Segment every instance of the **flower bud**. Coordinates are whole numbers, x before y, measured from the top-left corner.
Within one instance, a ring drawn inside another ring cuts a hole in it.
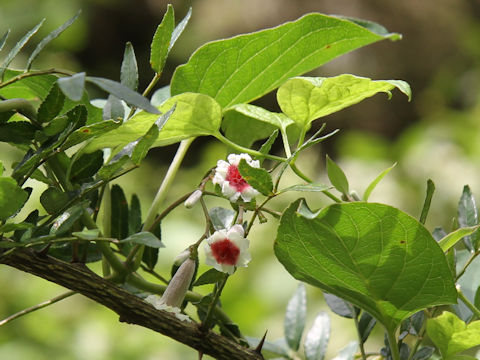
[[[197,189],[188,197],[184,203],[184,206],[188,209],[192,208],[195,204],[199,201],[203,194],[201,190]]]
[[[186,260],[190,257],[190,250],[187,248],[175,257],[174,261],[174,265],[177,266],[179,266]]]
[[[176,307],[180,307],[184,299],[189,287],[192,280],[195,269],[195,261],[189,257],[188,259],[184,261],[170,281],[160,301],[162,303],[169,306]]]

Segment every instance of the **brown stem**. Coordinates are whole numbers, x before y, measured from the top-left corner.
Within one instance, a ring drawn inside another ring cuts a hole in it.
[[[200,331],[198,324],[185,322],[178,319],[172,314],[168,312],[156,310],[153,306],[111,282],[99,276],[81,264],[70,264],[48,256],[40,256],[27,249],[21,249],[3,256],[0,249],[0,264],[4,264],[35,275],[65,287],[81,294],[109,308],[119,315],[119,320],[123,322],[140,325],[170,337],[199,351],[221,360],[259,360],[263,359],[261,355],[226,338],[211,331]]]

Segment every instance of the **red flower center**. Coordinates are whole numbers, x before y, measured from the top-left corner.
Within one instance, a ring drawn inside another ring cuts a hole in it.
[[[226,180],[230,182],[228,183],[233,187],[239,192],[243,192],[249,185],[240,174],[236,165],[230,165],[228,168],[226,176]]]
[[[240,249],[227,238],[222,240],[221,240],[211,244],[212,253],[216,260],[219,264],[236,265],[240,253]]]

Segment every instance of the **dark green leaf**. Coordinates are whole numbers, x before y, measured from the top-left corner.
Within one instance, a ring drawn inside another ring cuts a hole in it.
[[[8,233],[12,231],[29,229],[30,228],[34,227],[34,225],[30,223],[26,222],[22,222],[24,223],[8,223],[1,226],[0,227],[0,234],[3,233]]]
[[[396,162],[392,166],[386,169],[379,174],[368,186],[364,193],[363,197],[363,201],[368,201],[368,197],[369,198],[371,193],[382,179],[396,166]]]
[[[404,319],[425,308],[436,305],[456,303],[457,294],[451,272],[444,254],[440,247],[430,234],[417,220],[395,208],[381,204],[357,202],[330,205],[313,214],[302,200],[297,200],[283,213],[274,247],[277,258],[296,279],[306,282],[334,295],[341,297],[370,313],[388,329],[394,330]]]
[[[480,287],[478,287],[475,293],[474,302],[474,306],[478,308],[480,308]]]
[[[0,125],[1,125],[7,122],[16,112],[12,110],[13,111],[10,111],[0,112]]]
[[[128,41],[125,46],[124,56],[122,61],[120,78],[122,84],[135,91],[137,91],[139,78],[138,73],[138,67],[136,58],[134,50],[132,44]]]
[[[472,193],[468,185],[465,185],[458,205],[458,213],[457,217],[458,221],[460,227],[469,227],[473,226],[478,225],[478,213],[476,203]],[[469,250],[473,251],[479,248],[480,242],[480,235],[478,232],[473,235],[465,237],[464,240],[465,244]]]
[[[378,34],[355,23],[337,18],[314,13],[271,29],[264,30],[206,44],[197,50],[190,58],[187,64],[177,67],[171,82],[172,95],[191,91],[207,94],[215,98],[223,108],[236,104],[249,102],[273,90],[290,78],[312,70],[338,56],[371,43],[385,39],[398,40],[398,34]]]
[[[10,29],[8,29],[2,37],[1,39],[0,37],[0,51],[2,50],[5,44],[7,39],[10,32]]]
[[[307,333],[304,344],[304,347],[306,360],[323,360],[325,356],[330,336],[330,320],[328,316],[325,312],[321,312],[315,319],[314,323],[312,327]]]
[[[80,219],[88,205],[88,201],[83,201],[83,202],[75,205],[68,209],[56,218],[50,230],[50,234],[60,235],[65,233],[70,230],[76,221]]]
[[[13,121],[0,125],[0,142],[6,142],[12,144],[30,144],[34,138],[35,134],[35,127],[31,123],[24,121]]]
[[[89,178],[94,176],[103,165],[103,152],[99,150],[92,153],[86,154],[81,155],[71,166],[70,175],[70,181],[75,182],[80,180]]]
[[[69,197],[66,193],[55,187],[49,187],[41,194],[40,198],[40,202],[46,211],[50,214],[54,214],[60,211],[69,201]]]
[[[86,75],[83,71],[82,73],[78,73],[73,75],[69,77],[65,77],[58,79],[58,84],[63,93],[69,98],[74,101],[80,101],[83,95],[85,86]]]
[[[122,103],[117,97],[113,95],[109,95],[106,103],[103,109],[103,119],[106,120],[112,119],[114,120],[123,119],[125,116],[125,110]]]
[[[39,211],[37,210],[33,210],[35,211],[30,212],[28,216],[25,219],[23,223],[30,224],[34,226],[36,226],[38,222],[44,216],[40,217],[39,215]],[[23,235],[27,238],[29,238],[32,232],[32,229],[22,230],[23,229],[19,229],[15,231],[14,236],[15,241],[22,241]],[[43,230],[39,227],[37,227],[36,230]]]
[[[183,32],[189,21],[192,14],[192,8],[190,7],[187,13],[184,18],[180,21],[173,31],[171,35],[171,38],[170,43],[168,48],[168,52],[171,52],[170,51],[180,36]]]
[[[111,237],[118,239],[125,239],[128,235],[128,205],[127,200],[121,186],[114,184],[111,189]]]
[[[334,161],[330,159],[327,154],[326,158],[327,166],[327,174],[330,181],[335,188],[340,192],[346,196],[349,196],[349,184],[344,172]]]
[[[140,201],[137,195],[133,194],[131,198],[129,213],[128,224],[128,235],[131,235],[136,233],[140,231],[142,223],[141,212],[141,208]]]
[[[143,231],[145,232],[140,232],[127,237],[127,238],[120,241],[122,243],[134,243],[144,245],[155,248],[160,248],[164,247],[164,246],[160,239],[158,239],[155,235],[150,232]]]
[[[210,209],[209,210],[209,216],[215,229],[216,230],[227,229],[231,227],[235,218],[236,213],[233,210],[220,207],[215,207]]]
[[[413,360],[426,360],[430,359],[434,352],[435,352],[435,348],[426,346],[419,349],[414,355],[412,359]]]
[[[126,102],[126,103],[145,110],[153,114],[158,114],[160,113],[158,109],[151,105],[148,99],[127,87],[115,81],[99,77],[90,77],[90,76],[85,79],[94,84],[105,91],[113,95]]]
[[[241,159],[238,165],[238,169],[241,175],[245,181],[255,189],[265,196],[271,195],[273,190],[273,184],[271,176],[265,169],[261,168],[256,168],[251,166],[247,163],[245,159]]]
[[[288,345],[292,350],[297,351],[299,347],[305,325],[307,307],[306,298],[306,290],[304,284],[300,283],[295,293],[289,301],[286,309],[284,323],[284,331],[286,340]]]
[[[4,220],[17,213],[21,209],[28,198],[28,193],[23,189],[18,186],[16,182],[13,178],[2,177],[0,180],[0,220]]]
[[[272,133],[267,140],[267,141],[264,142],[259,150],[260,153],[265,154],[269,154],[270,151],[275,141],[278,136],[279,130],[277,129],[272,132]],[[255,159],[259,161],[260,165],[262,165],[262,164],[265,159],[264,157],[255,157]]]
[[[0,89],[0,94],[6,98],[22,98],[31,101],[38,101],[38,99],[44,99],[50,90],[53,83],[58,80],[58,76],[48,74],[30,77],[26,77]],[[22,71],[7,69],[5,72],[5,80],[11,79],[22,74]]]
[[[333,187],[320,183],[309,183],[307,184],[300,184],[291,186],[280,190],[278,193],[283,193],[288,191],[309,192],[323,192],[323,191],[331,189]]]
[[[142,261],[146,264],[149,269],[154,269],[154,268],[158,261],[158,256],[159,250],[160,249],[147,246],[145,246],[143,254]],[[155,236],[159,239],[161,240],[161,224],[159,223],[152,231]],[[132,199],[132,207],[133,205],[133,197]]]
[[[376,320],[369,313],[364,311],[361,316],[359,321],[358,328],[359,333],[361,337],[362,342],[365,343],[368,338],[371,332],[375,326],[376,324]]]
[[[69,122],[67,116],[60,116],[55,118],[43,129],[43,133],[48,137],[54,136],[64,131],[67,126]]]
[[[353,318],[356,316],[356,312],[354,306],[341,298],[332,294],[324,293],[324,298],[326,303],[332,312],[340,316],[347,318]]]
[[[99,229],[84,229],[83,231],[79,232],[72,232],[72,235],[82,240],[92,241],[97,239],[98,238],[100,233]]]
[[[199,278],[195,281],[194,286],[197,286],[209,284],[214,284],[219,282],[225,278],[225,274],[224,273],[212,268],[203,273]]]
[[[81,11],[78,11],[75,15],[59,27],[53,31],[40,41],[40,42],[34,50],[30,56],[27,63],[27,70],[29,70],[34,60],[39,53],[44,49],[47,44],[56,38],[76,20],[80,14]]]
[[[45,99],[40,106],[38,110],[38,116],[37,118],[40,123],[45,123],[50,121],[58,115],[62,109],[65,100],[65,96],[59,88],[58,83],[54,83],[50,91]]]
[[[99,169],[98,176],[103,180],[107,180],[111,178],[120,170],[121,170],[124,165],[130,160],[129,156],[125,155],[120,158],[119,158],[115,161],[103,166],[100,170]]]
[[[16,57],[23,47],[38,30],[42,25],[45,20],[46,19],[43,19],[33,28],[19,41],[16,44],[9,53],[0,67],[0,79],[4,80],[3,79],[5,70],[13,60]]]
[[[150,64],[153,70],[157,73],[161,73],[163,69],[167,56],[171,46],[172,34],[174,30],[175,23],[173,6],[170,4],[168,4],[166,13],[165,13],[163,18],[154,35],[151,45]]]

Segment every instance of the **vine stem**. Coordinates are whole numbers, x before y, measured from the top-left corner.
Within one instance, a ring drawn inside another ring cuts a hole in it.
[[[151,228],[152,225],[155,221],[156,216],[169,190],[174,178],[187,151],[189,147],[195,138],[191,138],[181,141],[174,158],[171,163],[163,180],[151,205],[149,209],[144,223],[141,231],[145,231]]]
[[[458,285],[457,286],[457,292],[459,297],[464,303],[472,312],[476,318],[480,318],[480,310],[473,304],[470,301],[463,293]]]
[[[24,315],[28,314],[46,307],[67,298],[77,293],[74,291],[68,291],[58,296],[28,308],[22,310],[14,314],[13,314],[2,320],[0,320],[0,326],[4,325]]]
[[[396,338],[395,336],[395,332],[393,329],[393,331],[387,328],[386,329],[387,335],[391,351],[391,355],[393,360],[400,360],[400,356]]]

